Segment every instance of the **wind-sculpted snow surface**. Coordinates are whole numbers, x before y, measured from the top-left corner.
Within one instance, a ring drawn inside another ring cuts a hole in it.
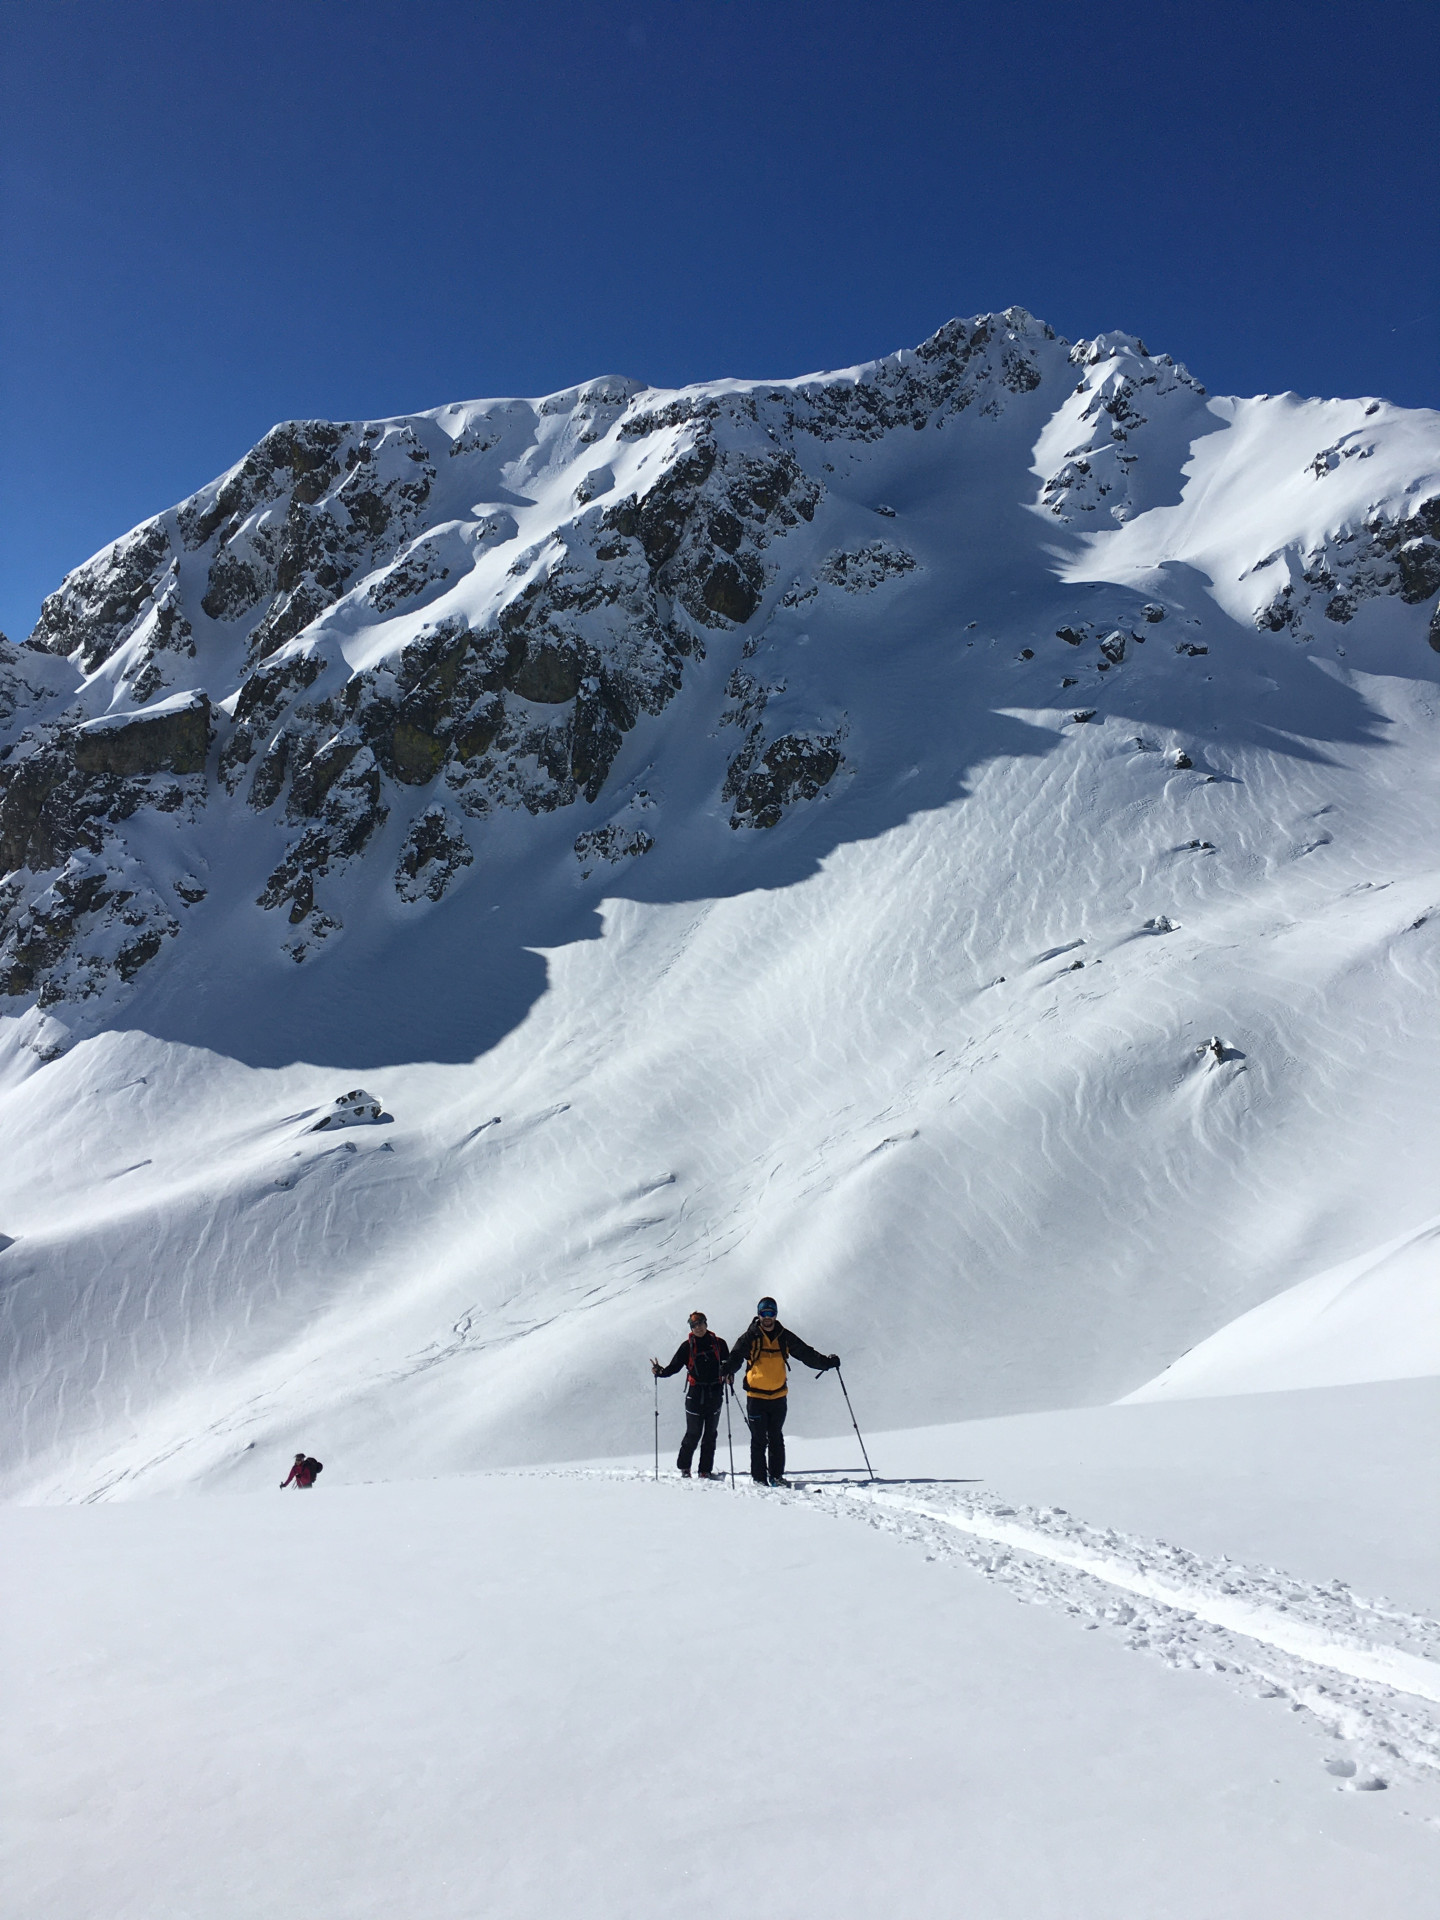
[[[0,1310],[8,1343],[9,1485],[37,1497],[74,1497],[247,1472],[246,1442],[324,1411],[331,1472],[375,1472],[395,1432],[432,1469],[612,1451],[645,1409],[634,1363],[695,1300],[737,1327],[762,1289],[875,1369],[875,1412],[893,1422],[1107,1398],[1133,1389],[1237,1314],[1436,1215],[1440,867],[1434,855],[1440,418],[1368,400],[1214,399],[1174,361],[1119,333],[1072,345],[1016,309],[947,326],[917,349],[835,374],[658,391],[609,377],[539,400],[469,402],[398,420],[280,425],[225,476],[101,552],[56,589],[26,644],[0,643]],[[314,1129],[357,1089],[388,1124]]]

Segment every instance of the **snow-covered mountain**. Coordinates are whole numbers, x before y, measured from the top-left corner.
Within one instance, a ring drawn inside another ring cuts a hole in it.
[[[1017,308],[844,373],[658,391],[610,377],[537,401],[470,402],[395,421],[278,426],[229,473],[70,574],[23,645],[0,644],[0,1265],[6,1336],[7,1488],[34,1499],[249,1476],[251,1442],[319,1431],[344,1475],[617,1452],[647,1441],[649,1355],[697,1303],[732,1334],[764,1287],[806,1336],[841,1350],[872,1421],[895,1425],[1115,1398],[1280,1291],[1415,1238],[1406,1299],[1435,1284],[1426,1226],[1440,1209],[1436,685],[1440,672],[1440,417],[1371,400],[1214,399],[1174,361],[1119,333],[1072,345]],[[1387,1343],[1360,1339],[1337,1377],[1363,1378]]]

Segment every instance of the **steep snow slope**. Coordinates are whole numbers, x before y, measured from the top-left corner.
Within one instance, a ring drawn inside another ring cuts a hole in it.
[[[1432,1221],[1378,1249],[1304,1281],[1256,1307],[1193,1348],[1129,1398],[1143,1400],[1321,1386],[1440,1375],[1440,1221]]]
[[[475,403],[397,422],[277,428],[233,473],[73,574],[0,669],[4,1084],[7,1488],[36,1499],[249,1477],[251,1440],[307,1438],[342,1476],[571,1456],[645,1442],[650,1397],[644,1365],[698,1300],[731,1333],[766,1286],[805,1333],[841,1350],[879,1425],[1111,1399],[1280,1289],[1418,1227],[1436,1213],[1440,862],[1434,854],[1440,419],[1368,401],[1210,400],[1184,371],[1120,334],[1071,347],[1016,310],[844,374],[662,394],[610,379],[539,402]],[[364,1089],[381,1120],[314,1130],[340,1094]]]

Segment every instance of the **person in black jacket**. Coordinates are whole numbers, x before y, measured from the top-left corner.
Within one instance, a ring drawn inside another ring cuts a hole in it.
[[[685,1397],[686,1431],[676,1460],[680,1474],[690,1478],[691,1462],[699,1444],[699,1478],[712,1479],[724,1477],[713,1473],[718,1424],[730,1352],[723,1339],[709,1331],[706,1314],[697,1310],[689,1315],[689,1337],[683,1341],[667,1367],[652,1357],[652,1371],[659,1379],[673,1376],[683,1365],[687,1372]]]
[[[746,1368],[747,1421],[751,1433],[751,1477],[761,1485],[784,1486],[785,1452],[783,1430],[787,1401],[787,1372],[791,1356],[821,1371],[840,1366],[839,1355],[822,1355],[778,1322],[776,1301],[767,1295],[758,1302],[756,1316],[731,1350],[728,1378],[743,1364]]]

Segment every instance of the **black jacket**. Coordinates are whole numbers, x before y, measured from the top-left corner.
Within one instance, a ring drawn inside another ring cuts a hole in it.
[[[688,1386],[703,1386],[718,1385],[723,1375],[729,1371],[729,1351],[722,1337],[708,1331],[703,1335],[689,1337],[681,1343],[670,1363],[659,1370],[657,1378],[671,1377],[685,1366]]]
[[[777,1320],[772,1334],[778,1339],[781,1352],[787,1364],[794,1358],[822,1372],[831,1366],[831,1357],[819,1353],[795,1334],[781,1325]],[[743,1366],[747,1367],[758,1351],[763,1330],[757,1315],[733,1346],[727,1371],[733,1374]]]

